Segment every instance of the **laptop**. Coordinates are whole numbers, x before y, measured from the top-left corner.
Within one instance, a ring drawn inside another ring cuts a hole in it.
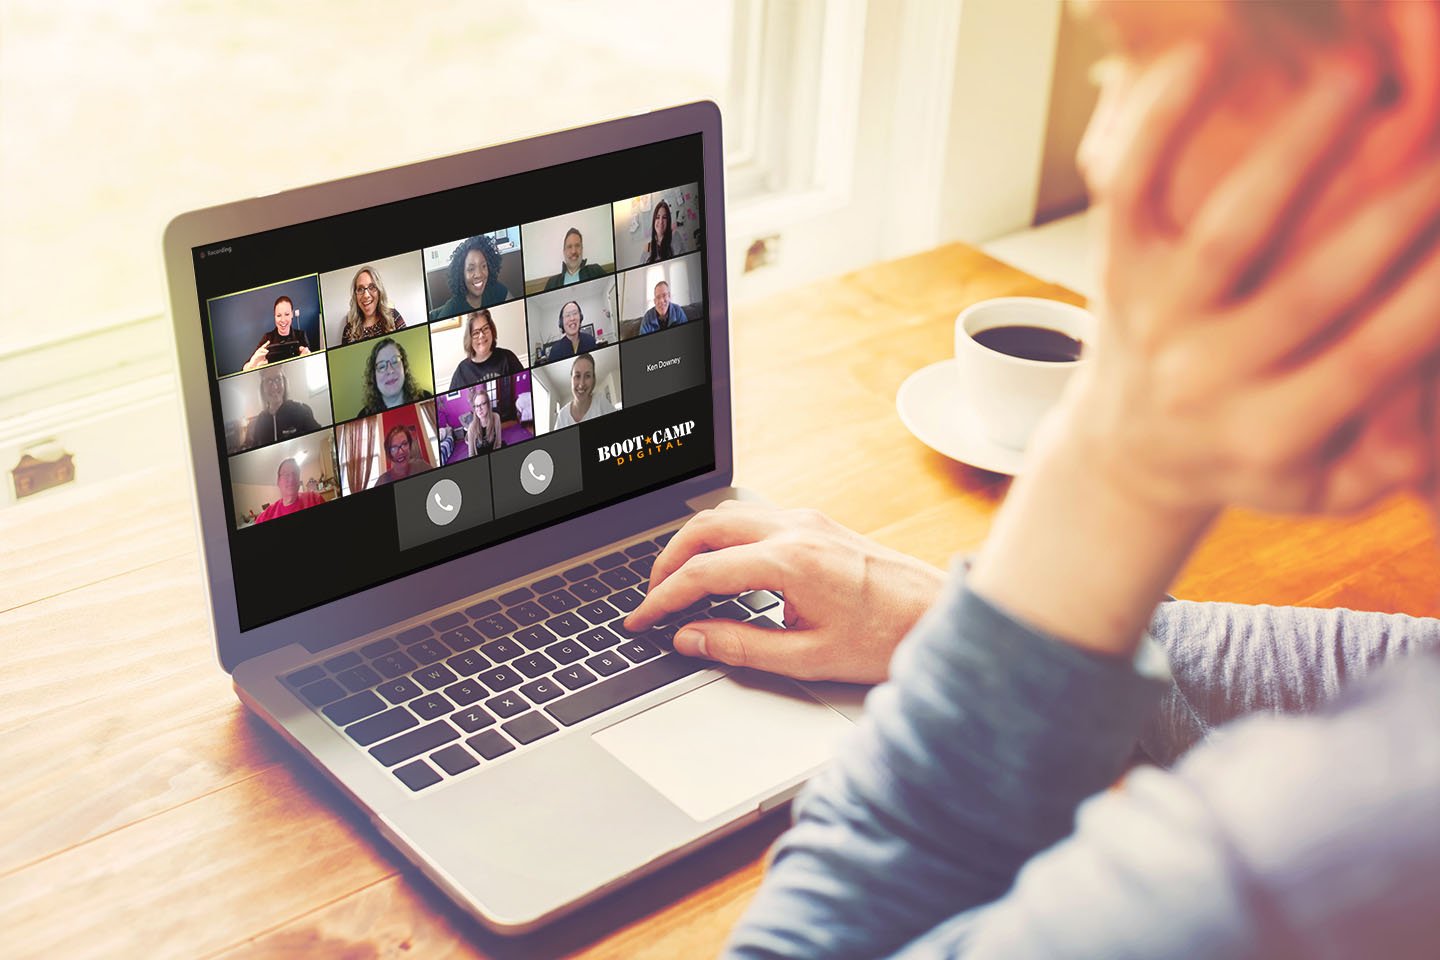
[[[164,250],[207,585],[219,660],[242,701],[365,811],[379,832],[455,903],[500,933],[527,932],[781,806],[831,755],[858,715],[859,690],[734,671],[675,654],[670,640],[683,622],[721,616],[783,629],[783,598],[762,590],[704,600],[644,634],[626,630],[623,617],[642,601],[657,554],[693,513],[747,495],[733,486],[721,123],[715,104],[698,103],[180,215],[166,228]]]

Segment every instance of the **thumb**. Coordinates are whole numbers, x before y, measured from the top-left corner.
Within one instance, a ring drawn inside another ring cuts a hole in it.
[[[724,620],[705,620],[688,623],[674,636],[675,651],[684,655],[712,659],[728,665],[752,668],[801,679],[816,679],[819,666],[817,648],[809,636],[810,631],[787,631],[778,627],[764,628],[747,623]]]

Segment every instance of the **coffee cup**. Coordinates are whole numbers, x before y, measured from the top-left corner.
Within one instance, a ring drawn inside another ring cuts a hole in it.
[[[1086,309],[1058,301],[1029,297],[1006,297],[981,301],[962,310],[955,321],[955,355],[960,394],[978,419],[981,428],[995,444],[1023,450],[1044,414],[1057,403],[1068,381],[1086,361],[1098,329],[1096,318]]]

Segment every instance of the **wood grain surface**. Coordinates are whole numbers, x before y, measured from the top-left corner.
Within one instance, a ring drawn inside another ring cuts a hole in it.
[[[6,957],[197,956],[690,958],[714,955],[761,880],[764,852],[785,825],[773,816],[533,935],[512,940],[494,936],[457,910],[385,845],[356,811],[238,704],[213,654],[185,465],[166,463],[119,481],[45,496],[0,513],[0,759],[0,920]],[[793,292],[737,312],[733,325],[737,481],[784,505],[816,506],[861,531],[939,565],[981,543],[1008,480],[953,463],[909,437],[894,411],[895,392],[911,371],[950,354],[954,314],[979,298],[1022,294],[1081,300],[961,245],[952,245]],[[1181,597],[1440,614],[1440,571],[1425,509],[1401,499],[1359,518],[1315,521],[1229,514],[1217,525],[1174,587]]]

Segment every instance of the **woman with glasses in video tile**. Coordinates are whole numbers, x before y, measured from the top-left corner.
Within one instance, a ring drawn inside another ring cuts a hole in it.
[[[356,343],[373,337],[386,335],[405,328],[405,321],[398,311],[394,309],[390,302],[380,275],[373,266],[365,265],[358,270],[352,280],[350,301],[341,339],[342,344]]]
[[[466,393],[470,409],[470,417],[465,429],[465,438],[471,456],[490,452],[503,446],[502,426],[499,414],[494,410],[486,386],[471,387]]]
[[[358,416],[369,416],[400,406],[431,398],[433,394],[416,383],[410,370],[405,350],[397,341],[388,337],[377,342],[370,354],[364,373],[364,405]]]
[[[403,425],[393,426],[386,434],[384,447],[387,464],[387,470],[376,479],[375,486],[384,485],[427,470],[429,466],[421,457],[413,438],[411,428]]]
[[[488,309],[482,309],[465,314],[462,330],[462,346],[466,356],[456,367],[449,386],[452,392],[479,383],[520,372],[524,368],[516,355],[508,349],[498,346],[498,337],[495,325]]]
[[[245,448],[249,449],[321,429],[309,405],[288,398],[288,381],[282,369],[264,371],[260,376],[259,389],[263,409],[250,420],[247,430]]]
[[[500,304],[510,298],[509,291],[499,278],[501,256],[494,240],[484,235],[469,238],[457,246],[451,255],[447,280],[451,295],[450,299],[429,314],[431,320],[445,319],[462,313]]]

